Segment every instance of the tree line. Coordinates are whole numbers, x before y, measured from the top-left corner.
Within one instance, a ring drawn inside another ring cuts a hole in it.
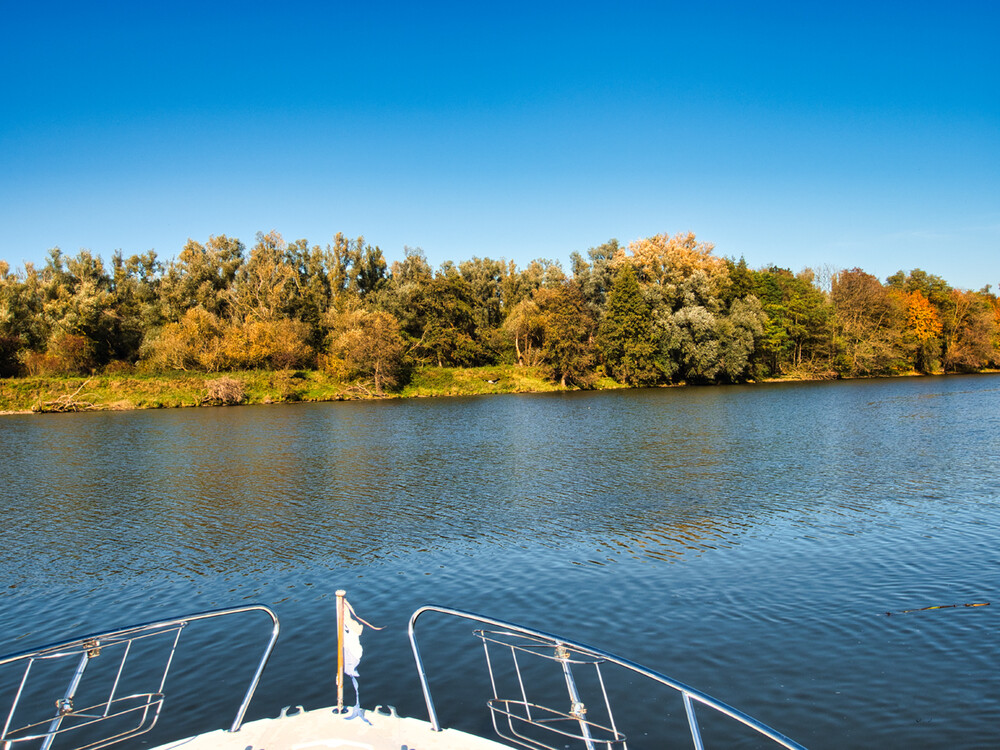
[[[519,269],[514,262],[478,257],[432,269],[421,250],[406,248],[403,259],[388,265],[379,247],[339,233],[325,248],[300,240],[288,243],[275,231],[259,234],[249,251],[240,240],[222,235],[188,243],[174,260],[162,261],[152,251],[127,257],[117,251],[108,264],[85,249],[72,258],[53,248],[42,268],[29,263],[16,272],[0,260],[0,377],[179,370],[206,371],[319,368],[345,378],[365,380],[381,393],[401,385],[413,367],[512,364],[540,367],[558,383],[588,387],[604,375],[633,386],[683,382],[728,383],[792,374],[832,377],[975,371],[1000,364],[1000,302],[987,286],[979,291],[960,290],[919,269],[897,273],[882,281],[860,269],[796,273],[776,266],[751,270],[744,261],[720,257],[691,233],[644,238],[624,246],[614,240],[571,256],[568,273],[559,262],[538,259]]]

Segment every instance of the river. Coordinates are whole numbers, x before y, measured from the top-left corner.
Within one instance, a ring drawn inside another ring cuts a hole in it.
[[[88,632],[208,608],[260,602],[276,609],[284,630],[250,715],[274,715],[282,705],[334,703],[333,591],[343,587],[361,616],[385,630],[365,633],[361,702],[397,705],[403,714],[426,716],[404,634],[409,613],[426,602],[461,608],[554,632],[607,649],[675,677],[749,713],[810,748],[861,746],[966,748],[1000,745],[999,623],[1000,377],[950,377],[113,413],[0,417],[0,497],[5,516],[0,538],[0,654]],[[229,698],[252,658],[224,633],[219,653],[225,662],[206,677],[185,666],[153,740],[230,722]],[[447,655],[437,699],[445,722],[461,725],[481,704],[470,687],[481,653],[466,633],[445,630],[424,647]],[[992,605],[904,612],[932,606],[986,602]]]

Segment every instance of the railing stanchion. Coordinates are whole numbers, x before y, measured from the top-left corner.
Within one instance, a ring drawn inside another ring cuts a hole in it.
[[[344,677],[344,624],[345,606],[344,606],[346,591],[340,588],[336,593],[337,637],[337,675],[336,679],[337,695],[337,712],[341,713],[343,709]]]

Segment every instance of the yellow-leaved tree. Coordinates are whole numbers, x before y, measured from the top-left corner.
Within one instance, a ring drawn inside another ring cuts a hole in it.
[[[693,232],[673,235],[661,234],[635,241],[629,244],[630,257],[621,249],[615,259],[616,264],[627,262],[633,265],[639,273],[641,281],[658,285],[662,290],[665,300],[676,305],[680,303],[676,298],[682,283],[699,272],[705,273],[713,294],[718,294],[728,280],[728,268],[724,260],[713,255],[714,244],[697,241]]]
[[[331,330],[330,337],[329,356],[326,361],[327,369],[351,377],[368,377],[372,379],[375,393],[381,395],[385,390],[398,385],[404,372],[404,356],[406,352],[406,345],[398,319],[388,312],[357,307],[327,314],[327,321]]]

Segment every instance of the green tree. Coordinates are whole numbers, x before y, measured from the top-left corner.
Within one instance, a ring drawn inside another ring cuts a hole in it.
[[[718,368],[716,374],[716,378],[730,383],[746,381],[749,377],[753,353],[764,334],[764,328],[767,317],[758,299],[753,294],[733,300],[728,313],[717,318],[716,327],[716,335],[720,343]]]
[[[165,313],[161,299],[160,288],[163,267],[153,251],[125,258],[119,250],[112,257],[111,290],[113,307],[115,311],[114,334],[111,344],[111,359],[133,363],[138,359],[143,341],[146,335],[158,329],[165,321]]]
[[[32,369],[36,371],[51,369],[55,373],[88,372],[109,361],[113,349],[117,315],[111,290],[111,281],[100,258],[83,249],[76,257],[65,257],[57,247],[50,251],[46,265],[34,280],[36,284],[34,291],[40,303],[36,325],[38,348],[45,348],[50,359],[36,359]]]
[[[543,287],[537,290],[534,297],[539,309],[539,319],[543,332],[542,354],[544,362],[553,377],[564,386],[570,383],[585,386],[589,385],[593,378],[595,321],[579,288],[573,284],[565,283],[559,286]]]
[[[228,317],[231,292],[236,276],[244,261],[244,245],[238,239],[220,235],[210,237],[205,245],[189,240],[175,261],[168,263],[161,284],[161,293],[167,317],[175,322],[188,310],[198,306],[216,316]]]
[[[483,353],[476,336],[476,328],[473,313],[472,291],[469,284],[458,273],[437,275],[421,289],[414,301],[418,320],[421,326],[420,334],[413,347],[414,355],[428,361],[434,361],[440,366],[472,366],[480,363]]]
[[[578,284],[594,315],[599,319],[604,313],[606,296],[612,285],[615,274],[615,259],[623,253],[617,239],[612,239],[599,246],[588,250],[589,263],[577,252],[571,253],[571,268],[573,281]]]
[[[814,285],[811,270],[795,276],[790,270],[772,266],[752,273],[752,292],[759,300],[767,317],[756,358],[764,375],[777,376],[789,369],[826,369],[828,365],[828,343],[830,339],[830,321],[832,310],[826,295]]]
[[[611,375],[618,380],[633,386],[651,384],[657,381],[661,374],[656,365],[657,348],[654,340],[651,311],[642,296],[634,268],[627,263],[620,266],[607,297],[607,309],[599,328],[598,341]]]
[[[16,273],[11,273],[9,263],[0,260],[0,378],[16,376],[20,370],[19,356],[26,343],[23,333],[30,314],[25,304],[26,286]]]
[[[502,330],[513,340],[516,356],[516,361],[519,366],[527,365],[532,366],[537,365],[540,361],[540,346],[543,340],[543,330],[538,303],[532,298],[526,298],[518,302],[510,312],[503,324]]]
[[[298,288],[300,279],[292,257],[287,254],[287,246],[279,232],[272,231],[265,234],[259,232],[249,257],[239,268],[228,294],[231,317],[239,321],[255,320],[262,321],[274,321],[286,318],[296,309],[299,298]]]
[[[326,335],[323,317],[332,302],[332,294],[327,264],[328,255],[317,245],[309,247],[306,240],[301,239],[288,245],[286,252],[290,265],[294,268],[297,275],[296,288],[297,292],[290,315],[293,319],[301,321],[309,327],[309,343],[311,347],[320,347]]]

